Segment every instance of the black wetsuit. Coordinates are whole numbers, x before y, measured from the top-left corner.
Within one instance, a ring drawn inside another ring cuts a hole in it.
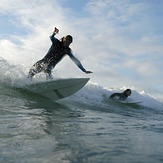
[[[127,100],[125,99],[129,96],[127,96],[125,91],[122,93],[115,93],[110,96],[110,98],[118,97],[120,101],[121,100]]]
[[[29,77],[31,78],[36,74],[42,71],[43,71],[49,75],[49,79],[51,76],[51,72],[52,70],[61,59],[67,54],[80,69],[84,72],[86,72],[86,71],[78,59],[74,57],[72,53],[71,54],[71,49],[68,47],[64,47],[62,42],[55,38],[55,33],[53,33],[50,37],[52,44],[48,52],[43,59],[35,63],[29,71]]]

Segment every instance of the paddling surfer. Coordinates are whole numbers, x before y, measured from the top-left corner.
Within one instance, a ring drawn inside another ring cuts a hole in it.
[[[130,96],[132,92],[131,91],[130,89],[126,89],[124,92],[120,93],[114,93],[109,97],[112,98],[118,98],[120,100],[126,100],[128,96]]]
[[[68,35],[62,38],[60,42],[57,38],[53,37],[60,32],[59,31],[55,26],[54,31],[50,37],[52,44],[49,50],[43,59],[40,60],[33,65],[29,71],[28,78],[32,79],[34,75],[43,71],[46,75],[46,79],[52,79],[52,73],[51,75],[52,70],[65,55],[67,54],[71,59],[81,70],[87,74],[91,73],[93,72],[89,71],[85,70],[85,69],[77,58],[73,55],[69,46],[73,41],[73,39],[71,35]]]

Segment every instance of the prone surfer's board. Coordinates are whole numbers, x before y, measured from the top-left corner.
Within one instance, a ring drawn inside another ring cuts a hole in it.
[[[125,101],[121,101],[122,103],[129,104],[139,104],[143,102],[141,101],[131,102]]]
[[[71,78],[69,79],[61,79],[49,81],[44,82],[34,83],[27,85],[26,84],[26,88],[30,91],[34,93],[37,93],[48,98],[53,99],[51,100],[56,100],[64,98],[69,96],[75,93],[81,89],[89,80],[89,78]]]

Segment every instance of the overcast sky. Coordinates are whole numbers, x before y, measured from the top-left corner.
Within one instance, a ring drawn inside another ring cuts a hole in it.
[[[0,0],[0,57],[13,64],[22,65],[24,73],[28,73],[29,68],[37,61],[43,58],[51,45],[49,36],[53,31],[55,26],[60,30],[59,34],[55,36],[59,39],[65,35],[71,34],[75,40],[71,46],[73,53],[81,62],[86,69],[95,72],[92,74],[86,75],[71,61],[69,57],[65,57],[57,66],[53,72],[58,77],[90,77],[92,82],[95,82],[104,87],[129,87],[133,86],[137,89],[144,90],[154,96],[162,98],[163,90],[163,30],[163,0],[84,0],[80,1],[76,0]]]

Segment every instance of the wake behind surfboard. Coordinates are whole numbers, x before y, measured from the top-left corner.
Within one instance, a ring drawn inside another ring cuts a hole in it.
[[[26,89],[34,93],[37,93],[48,98],[53,99],[51,100],[56,100],[64,98],[69,96],[75,93],[81,89],[89,80],[89,78],[72,78],[68,79],[61,79],[49,81],[44,82],[34,83],[27,85],[26,84]]]

